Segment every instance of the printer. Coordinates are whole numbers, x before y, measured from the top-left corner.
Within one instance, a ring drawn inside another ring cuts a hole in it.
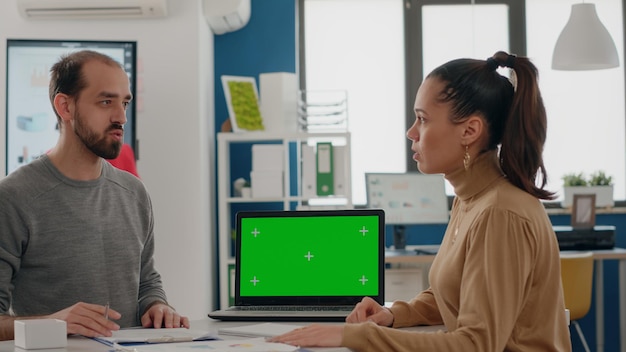
[[[615,226],[601,225],[597,225],[590,228],[574,228],[571,226],[553,226],[559,245],[559,250],[587,250],[610,249],[614,248],[615,242]]]

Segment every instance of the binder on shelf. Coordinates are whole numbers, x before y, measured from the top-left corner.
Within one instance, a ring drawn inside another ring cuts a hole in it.
[[[317,187],[316,156],[315,147],[310,145],[303,145],[301,150],[302,174],[302,189],[301,194],[304,199],[318,198]],[[345,179],[346,171],[345,161],[347,150],[346,146],[336,145],[333,148],[333,164],[334,186],[334,195],[339,196],[346,195],[346,189],[348,186]]]
[[[234,306],[235,298],[235,264],[228,264],[228,272],[229,278],[228,283],[229,289],[228,300],[229,306]]]
[[[333,148],[333,163],[334,167],[333,171],[334,177],[334,196],[346,196],[346,168],[345,164],[346,160],[346,146],[339,145],[335,145]]]
[[[320,196],[332,195],[334,194],[333,151],[332,143],[328,142],[317,142],[316,165],[317,191],[317,195]]]
[[[302,187],[301,194],[304,199],[317,198],[316,164],[315,147],[310,145],[304,144],[301,149],[302,177]]]

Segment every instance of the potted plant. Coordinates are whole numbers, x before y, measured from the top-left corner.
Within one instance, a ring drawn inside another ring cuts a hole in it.
[[[596,207],[610,207],[614,206],[612,177],[607,175],[604,171],[596,171],[586,178],[583,173],[571,173],[567,174],[562,177],[563,182],[564,196],[562,203],[561,202],[563,208],[571,207],[574,194],[596,194]]]
[[[569,173],[571,174],[567,174],[562,177],[564,187],[577,187],[586,186],[588,185],[587,181],[584,176],[583,173]]]
[[[251,185],[250,181],[248,181],[246,180],[241,190],[241,196],[245,198],[251,198],[252,196],[252,192]]]

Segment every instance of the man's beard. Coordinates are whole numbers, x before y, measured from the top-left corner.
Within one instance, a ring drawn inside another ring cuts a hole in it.
[[[120,153],[122,145],[122,141],[117,141],[107,142],[107,136],[108,132],[118,129],[123,130],[123,125],[117,124],[111,125],[105,132],[105,134],[101,137],[95,132],[91,130],[83,123],[83,119],[79,112],[76,112],[74,119],[75,122],[74,127],[74,132],[87,148],[96,155],[105,159],[114,159],[118,157]]]

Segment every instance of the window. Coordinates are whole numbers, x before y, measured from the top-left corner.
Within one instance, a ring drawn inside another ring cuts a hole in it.
[[[306,79],[306,90],[347,90],[348,112],[348,123],[351,134],[352,182],[353,204],[365,204],[365,172],[405,172],[407,154],[404,117],[405,95],[404,41],[403,28],[403,0],[304,0],[304,39],[304,55],[305,61],[299,65],[302,71],[304,67],[305,80],[301,78],[301,86]]]
[[[409,39],[407,43],[408,52],[407,59],[412,77],[407,84],[407,90],[414,95],[417,91],[424,77],[436,67],[450,60],[462,57],[480,59],[485,59],[500,50],[511,51],[512,46],[524,52],[524,45],[523,36],[513,37],[510,23],[517,23],[510,18],[515,14],[523,18],[524,13],[511,4],[488,2],[478,0],[472,3],[456,0],[421,0],[411,2],[412,6],[407,11],[407,31]],[[406,109],[406,128],[412,124],[415,118],[413,111],[413,97]],[[416,162],[408,159],[407,170],[417,170]],[[454,194],[452,186],[446,181],[446,192],[449,196]]]
[[[620,58],[620,66],[612,69],[592,71],[557,71],[551,69],[552,54],[556,40],[569,18],[571,10],[571,5],[578,2],[573,0],[526,0],[527,30],[527,41],[528,55],[539,69],[540,77],[540,84],[548,117],[548,133],[544,154],[544,158],[549,178],[549,189],[562,194],[562,175],[574,172],[584,172],[587,176],[594,171],[603,170],[609,175],[613,176],[614,188],[614,199],[626,200],[625,108],[624,75],[624,51],[623,12],[621,0],[607,0],[595,3],[598,16],[613,38]]]
[[[424,75],[443,62],[460,56],[485,59],[500,49],[530,57],[539,70],[540,85],[548,114],[548,135],[544,153],[544,158],[549,178],[548,190],[562,193],[561,178],[565,173],[604,171],[614,178],[616,199],[626,199],[626,125],[625,121],[623,4],[620,0],[606,0],[596,5],[599,17],[613,37],[620,55],[620,68],[596,71],[556,71],[551,69],[552,52],[557,38],[569,17],[573,0],[404,0],[300,0],[301,20],[304,24],[304,36],[301,32],[301,85],[307,89],[348,89],[350,129],[352,133],[353,185],[354,204],[365,204],[364,172],[403,172],[416,170],[415,163],[411,160],[405,132],[414,119],[412,108],[415,94]],[[447,193],[452,195],[452,188],[447,184]]]

